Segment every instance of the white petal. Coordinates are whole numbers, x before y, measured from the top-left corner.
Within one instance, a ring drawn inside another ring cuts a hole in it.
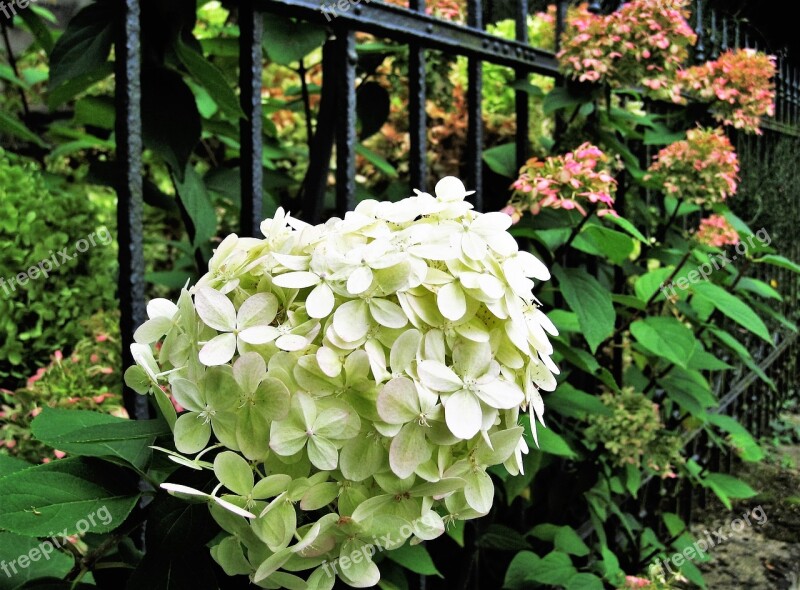
[[[224,295],[218,291],[207,287],[198,290],[195,296],[195,306],[198,314],[205,324],[219,331],[232,331],[236,329],[236,311],[232,302]]]
[[[334,294],[330,288],[325,282],[320,282],[309,294],[306,300],[306,310],[311,318],[319,319],[328,317],[333,309],[335,302]]]
[[[437,361],[425,360],[418,364],[418,371],[420,379],[426,386],[436,391],[447,392],[453,392],[463,387],[462,380],[452,369]]]
[[[158,317],[164,317],[169,319],[173,318],[178,311],[179,311],[177,305],[168,299],[160,298],[154,298],[147,305],[147,314],[150,319],[154,319]]]
[[[267,325],[273,321],[277,313],[279,305],[277,297],[271,293],[259,293],[249,298],[241,305],[237,315],[237,327],[241,330],[249,327]]]
[[[437,307],[444,317],[452,321],[456,321],[460,319],[465,315],[467,307],[465,295],[460,285],[455,280],[441,288],[437,295]]]
[[[287,334],[279,337],[275,342],[276,346],[282,350],[289,352],[293,352],[302,350],[308,347],[309,345],[307,338],[299,335],[291,334]]]
[[[333,320],[333,326],[337,335],[345,341],[350,342],[354,342],[359,340],[367,334],[370,325],[368,308],[366,303],[362,300],[353,300],[345,303],[336,310]]]
[[[381,419],[389,424],[404,424],[418,418],[421,412],[418,401],[418,395],[414,384],[409,378],[395,378],[388,382],[381,390],[377,399],[377,410]]]
[[[402,328],[408,323],[408,319],[402,309],[398,304],[386,299],[375,298],[370,300],[369,309],[373,318],[381,325],[390,328]]]
[[[518,252],[515,258],[519,263],[525,275],[532,278],[543,281],[549,280],[551,276],[550,272],[543,262],[529,252],[523,250]]]
[[[390,352],[390,367],[392,372],[396,374],[407,370],[416,357],[422,337],[421,333],[415,329],[410,329],[403,332],[392,345]]]
[[[294,289],[298,289],[310,287],[318,284],[321,280],[318,275],[312,272],[304,271],[297,271],[278,275],[273,278],[273,283],[280,287]]]
[[[511,227],[512,221],[511,217],[504,213],[496,211],[478,215],[470,227],[475,231],[479,232],[487,238],[494,238],[495,234],[499,234]]]
[[[347,289],[350,294],[357,295],[367,291],[373,282],[373,273],[370,267],[364,266],[360,266],[351,273],[347,281]]]
[[[463,201],[468,194],[463,183],[459,178],[452,176],[448,176],[439,180],[435,187],[435,191],[437,198],[441,201]]]
[[[317,364],[325,375],[332,378],[337,377],[341,372],[343,365],[339,355],[330,348],[323,346],[317,350],[316,355]]]
[[[199,354],[199,359],[201,363],[207,366],[212,366],[225,364],[229,362],[235,354],[237,343],[237,339],[235,335],[231,333],[225,333],[217,336],[203,346]]]
[[[475,232],[470,231],[462,234],[461,243],[461,247],[464,254],[468,259],[479,261],[484,259],[487,252],[488,246],[485,240]]]
[[[246,343],[254,345],[261,345],[271,342],[277,338],[280,333],[277,328],[270,326],[256,326],[245,329],[239,333],[239,338]]]
[[[479,401],[471,392],[462,389],[452,394],[445,403],[445,417],[447,425],[451,432],[460,439],[470,439],[478,433],[481,427],[482,421],[482,413]]]
[[[520,387],[514,383],[501,379],[496,379],[488,383],[480,384],[475,392],[478,397],[485,403],[493,408],[502,409],[510,409],[518,406],[524,402],[524,394]]]

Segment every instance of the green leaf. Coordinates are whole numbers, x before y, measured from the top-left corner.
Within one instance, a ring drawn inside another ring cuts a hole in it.
[[[608,407],[602,403],[598,397],[578,390],[568,383],[564,383],[559,385],[553,393],[547,395],[546,402],[547,411],[553,411],[563,416],[572,418],[583,419],[588,416],[607,415],[611,415],[612,411]]]
[[[510,87],[516,90],[528,93],[531,97],[544,97],[544,92],[540,86],[533,84],[527,80],[523,79],[519,79],[511,83]]]
[[[634,241],[628,236],[620,232],[597,225],[587,225],[576,237],[573,243],[575,248],[586,253],[606,257],[613,263],[619,265],[623,264],[634,250]]]
[[[631,333],[636,339],[649,353],[666,359],[682,368],[686,368],[688,361],[698,343],[691,330],[674,318],[668,317],[650,317],[643,320],[638,320],[632,323],[630,327]]]
[[[674,132],[660,125],[655,129],[646,129],[644,135],[644,145],[668,145],[684,139],[685,137],[685,131]]]
[[[168,164],[175,175],[182,181],[190,157],[201,136],[201,120],[194,95],[179,73],[162,68],[149,68],[142,73],[142,133],[145,147],[152,150]]]
[[[216,234],[217,224],[216,214],[204,182],[200,175],[196,172],[191,164],[187,164],[182,180],[175,176],[174,181],[178,196],[191,221],[192,226],[189,230],[193,245],[197,247],[207,243]]]
[[[537,435],[539,444],[538,447],[541,452],[573,459],[577,458],[575,451],[571,448],[564,438],[550,429],[544,428],[537,428]],[[531,439],[528,443],[531,448],[536,448],[535,442]]]
[[[605,587],[601,578],[598,577],[593,574],[584,572],[576,574],[569,579],[565,586],[565,590],[603,590]]]
[[[0,479],[0,497],[4,498],[0,506],[0,528],[18,534],[43,537],[65,530],[67,535],[83,532],[109,532],[122,524],[135,505],[140,495],[136,486],[136,481],[118,468],[82,458],[70,458],[55,461],[17,472]]]
[[[555,86],[545,97],[543,103],[543,111],[545,115],[550,115],[556,111],[575,106],[580,105],[587,102],[587,97],[572,95],[566,87],[560,86]]]
[[[399,548],[386,553],[387,557],[405,568],[415,573],[423,575],[435,575],[442,577],[432,560],[430,555],[424,545],[413,545],[407,543]]]
[[[529,569],[526,579],[545,584],[557,586],[566,584],[577,572],[571,561],[570,557],[564,552],[554,551],[549,553],[540,560]]]
[[[706,280],[693,285],[692,289],[696,296],[704,299],[722,313],[746,329],[772,344],[770,333],[765,324],[751,308],[739,298],[731,294],[723,288]]]
[[[530,551],[521,551],[515,555],[506,572],[503,587],[506,590],[525,590],[529,588],[528,577],[529,573],[537,567],[542,560],[539,556]]]
[[[766,282],[756,279],[748,277],[745,277],[740,279],[736,287],[736,291],[743,291],[753,293],[767,299],[773,299],[781,302],[783,298],[779,292]]]
[[[75,121],[80,124],[92,126],[107,130],[113,130],[115,122],[115,106],[112,97],[96,96],[86,96],[76,102],[75,107]]]
[[[721,329],[712,327],[708,329],[720,342],[735,352],[739,357],[748,369],[757,374],[761,380],[768,384],[775,391],[776,387],[772,379],[768,377],[761,367],[756,363],[750,353],[737,339],[727,332]]]
[[[517,551],[530,549],[530,545],[522,535],[513,529],[503,525],[494,524],[489,526],[488,530],[478,538],[477,544],[480,548],[502,551]]]
[[[634,284],[634,290],[637,296],[641,301],[646,302],[655,294],[659,292],[662,284],[667,280],[674,270],[674,267],[663,267],[655,269],[637,277]],[[665,298],[662,291],[657,296],[654,301]]]
[[[642,243],[649,243],[647,239],[630,221],[623,217],[612,215],[607,215],[602,219],[612,223],[623,229]]]
[[[15,117],[4,111],[0,111],[0,133],[6,134],[35,144],[43,148],[48,148],[47,144],[31,131],[20,121]]]
[[[49,84],[51,90],[70,80],[104,68],[112,46],[113,38],[113,23],[117,22],[118,15],[117,4],[110,2],[97,2],[87,6],[71,19],[65,32],[61,35],[50,53],[50,75]]]
[[[220,69],[208,60],[200,53],[185,43],[179,36],[176,45],[176,53],[183,64],[191,75],[208,93],[214,102],[228,115],[233,119],[237,121],[245,115],[241,108],[239,101],[233,89]]]
[[[13,473],[32,467],[33,465],[21,459],[0,453],[0,478],[4,477]]]
[[[555,536],[555,548],[568,554],[581,557],[589,554],[590,550],[589,548],[574,529],[568,526],[564,526],[559,529]]]
[[[76,96],[80,94],[95,84],[104,80],[112,75],[114,67],[110,61],[106,61],[103,65],[94,70],[77,75],[56,87],[49,88],[47,95],[47,106],[52,112]]]
[[[513,142],[492,147],[483,151],[483,160],[492,171],[504,177],[512,179],[517,177],[518,173],[516,162],[516,147]]]
[[[367,82],[358,87],[356,108],[358,120],[360,125],[359,139],[363,141],[380,131],[390,114],[390,98],[386,89],[377,82]]]
[[[800,275],[800,265],[783,256],[770,254],[754,260],[754,262],[768,264],[789,270]]]
[[[279,16],[273,13],[265,13],[264,18],[264,33],[262,41],[263,46],[270,60],[281,65],[289,65],[300,60],[312,51],[323,44],[327,36],[326,28],[304,21],[297,21]]]
[[[29,10],[24,10],[19,12],[19,16],[25,23],[30,31],[47,55],[50,55],[54,46],[54,41],[50,30],[39,13],[35,6],[31,6]]]
[[[748,484],[737,478],[730,475],[719,473],[711,473],[704,478],[704,482],[711,488],[729,510],[731,509],[731,504],[729,498],[740,499],[750,498],[757,495],[757,492],[751,488]]]
[[[362,144],[356,144],[356,153],[364,158],[382,172],[391,178],[398,178],[399,174],[396,168],[380,155]]]
[[[9,532],[0,532],[0,556],[10,561],[20,556],[35,557],[35,561],[25,568],[18,566],[12,569],[4,560],[2,564],[8,567],[0,577],[0,590],[13,590],[19,588],[28,581],[47,577],[62,578],[68,574],[74,565],[74,559],[69,555],[59,550],[48,540],[41,541],[37,538],[20,536]]]
[[[557,264],[552,270],[558,281],[561,292],[570,308],[577,314],[581,329],[592,353],[596,352],[597,346],[613,333],[616,315],[609,290],[603,287],[596,279],[581,268],[566,269]]]
[[[713,425],[728,433],[730,445],[737,450],[739,455],[743,460],[752,462],[759,461],[766,455],[758,443],[744,426],[732,417],[720,414],[710,414],[707,418],[708,422]]]
[[[133,421],[91,411],[83,410],[54,409],[45,407],[41,414],[34,419],[31,426],[32,432],[37,439],[54,448],[76,455],[110,458],[132,465],[140,470],[144,470],[149,462],[152,452],[150,448],[156,437],[171,434],[167,424],[161,420],[147,420]]]
[[[717,404],[707,381],[699,371],[685,370],[680,367],[675,367],[665,376],[658,380],[659,385],[664,388],[668,396],[695,417],[704,420],[706,415],[704,410]]]

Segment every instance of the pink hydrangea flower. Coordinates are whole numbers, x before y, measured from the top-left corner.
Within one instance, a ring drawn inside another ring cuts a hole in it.
[[[730,224],[724,216],[720,215],[712,215],[707,218],[701,220],[699,228],[696,232],[695,237],[698,241],[709,246],[716,247],[723,247],[729,245],[736,245],[740,240],[739,234]]]

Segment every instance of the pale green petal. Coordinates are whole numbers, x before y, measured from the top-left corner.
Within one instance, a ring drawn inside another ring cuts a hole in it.
[[[360,419],[357,413],[350,405],[343,401],[335,398],[325,398],[321,403],[321,410],[314,423],[313,429],[315,433],[327,438],[338,439],[346,439],[351,438],[359,433],[361,425]]]
[[[403,332],[397,339],[392,346],[390,353],[390,366],[392,373],[397,374],[406,371],[415,359],[417,354],[422,337],[421,333],[415,329],[410,329]]]
[[[443,330],[435,329],[429,331],[425,334],[423,350],[421,355],[424,359],[436,361],[443,364],[445,363],[445,343]]]
[[[192,382],[186,379],[180,378],[174,378],[171,383],[171,393],[180,406],[188,410],[195,412],[199,412],[205,409],[205,401],[198,387]]]
[[[212,558],[216,561],[228,576],[241,575],[248,575],[251,571],[251,566],[245,557],[241,542],[234,536],[228,536],[219,543],[210,549]]]
[[[465,294],[460,285],[455,280],[440,289],[437,295],[437,302],[438,308],[444,317],[452,321],[460,320],[465,314],[467,309]]]
[[[280,381],[272,377],[265,377],[258,387],[254,395],[248,403],[252,404],[253,409],[261,414],[270,421],[275,420],[282,420],[288,415],[290,407],[290,396],[287,387]]]
[[[269,454],[270,446],[270,422],[265,414],[252,407],[246,405],[237,412],[236,431],[236,440],[241,451],[249,460],[263,460]]]
[[[385,463],[386,453],[381,442],[375,438],[362,435],[347,440],[340,453],[340,468],[344,477],[351,481],[357,482],[365,480],[381,469]]]
[[[210,440],[211,432],[210,424],[205,421],[196,413],[190,412],[180,416],[176,422],[174,434],[175,444],[178,451],[182,453],[191,454],[197,453],[204,449]]]
[[[339,492],[339,484],[335,482],[323,482],[313,486],[307,490],[300,502],[300,508],[305,511],[312,511],[320,509],[324,507],[335,500]]]
[[[214,410],[219,411],[231,410],[237,406],[240,400],[241,390],[233,375],[231,368],[227,366],[214,367],[207,369],[204,376],[200,381],[200,388],[204,395],[206,401]]]
[[[277,297],[271,293],[258,293],[244,301],[239,310],[237,316],[237,327],[241,330],[250,327],[270,324],[274,320],[278,310],[279,304]]]
[[[292,539],[296,529],[297,520],[294,506],[283,497],[278,497],[267,508],[264,514],[252,521],[252,527],[257,536],[268,546],[270,550],[276,552],[288,546]]]
[[[477,317],[473,317],[468,322],[457,324],[454,328],[459,335],[474,342],[489,342],[490,338],[490,334],[488,329],[481,319]]]
[[[291,456],[303,449],[309,437],[305,431],[296,427],[292,420],[288,419],[287,420],[277,421],[272,423],[270,431],[269,446],[276,454],[283,456]]]
[[[217,336],[205,344],[200,351],[199,356],[200,362],[207,366],[216,366],[228,363],[233,357],[236,351],[237,341],[237,337],[232,333],[225,333]]]
[[[307,450],[309,459],[314,466],[321,470],[331,470],[336,469],[338,462],[338,451],[333,443],[321,436],[316,435],[309,438]]]
[[[273,341],[280,336],[280,333],[276,327],[267,325],[262,325],[260,326],[255,326],[244,329],[239,334],[239,338],[244,342],[255,346],[266,344]]]
[[[483,470],[467,473],[464,477],[467,483],[464,489],[464,494],[467,502],[471,508],[482,514],[488,513],[492,506],[494,495],[494,486],[490,476]]]
[[[397,476],[403,479],[410,476],[419,465],[429,459],[432,453],[432,449],[425,437],[424,426],[412,422],[405,425],[391,443],[389,455],[390,467]]]
[[[341,373],[342,367],[342,362],[340,356],[332,349],[323,345],[316,351],[316,359],[321,371],[328,377],[333,378],[337,377]]]
[[[232,331],[236,329],[236,311],[233,304],[225,295],[214,289],[206,287],[199,289],[195,296],[195,305],[197,313],[206,325],[219,331]]]
[[[475,379],[486,373],[492,361],[492,351],[489,343],[477,343],[473,341],[465,340],[461,340],[454,346],[453,355],[453,368],[457,373],[465,378],[470,378]]]
[[[212,430],[219,441],[226,447],[233,450],[239,450],[236,434],[237,413],[229,411],[218,411],[211,421]]]
[[[259,384],[266,375],[267,368],[266,363],[260,354],[253,352],[248,352],[239,357],[233,366],[233,373],[235,379],[243,391],[248,393],[255,391]]]
[[[254,475],[249,463],[238,454],[230,451],[225,451],[216,456],[214,462],[214,473],[218,480],[227,488],[236,494],[242,496],[246,496],[252,491],[254,484]]]
[[[369,588],[377,585],[380,580],[380,571],[371,558],[372,554],[378,551],[375,547],[359,539],[354,539],[345,542],[342,546],[338,563],[339,576],[351,587],[360,588]]]
[[[402,309],[398,304],[386,299],[376,298],[369,301],[369,309],[376,322],[383,326],[390,328],[401,328],[408,324],[408,320]]]
[[[415,536],[424,540],[433,540],[445,533],[445,525],[441,516],[433,510],[428,510],[419,518],[412,522]]]
[[[461,378],[450,368],[440,362],[431,360],[425,360],[418,364],[418,372],[420,379],[424,385],[435,391],[446,392],[451,392],[460,389],[463,385]]]
[[[470,439],[478,433],[481,427],[482,421],[482,412],[479,401],[473,393],[462,389],[452,394],[447,400],[444,405],[445,409],[445,417],[447,425],[451,432],[456,436],[462,439]]]
[[[306,309],[310,318],[325,318],[329,316],[335,304],[335,300],[333,292],[328,285],[324,283],[319,283],[309,294],[306,300]]]
[[[282,350],[289,352],[294,352],[303,350],[309,346],[309,341],[306,337],[294,334],[286,334],[279,337],[275,342],[276,346]]]
[[[369,311],[365,302],[361,299],[346,302],[337,309],[334,315],[333,322],[334,329],[339,337],[348,342],[354,342],[363,338],[368,333],[370,322]]]
[[[276,496],[286,491],[292,480],[290,476],[286,474],[272,474],[256,483],[253,489],[252,494],[253,498],[258,499],[264,499]]]
[[[321,565],[310,576],[307,581],[307,590],[332,590],[336,580],[336,576],[331,574],[331,569],[329,566],[327,572]]]
[[[523,427],[515,427],[510,429],[495,432],[489,435],[492,449],[482,441],[479,445],[475,453],[475,459],[482,465],[496,465],[502,463],[513,454],[523,434]]]
[[[407,378],[395,378],[388,382],[380,391],[377,401],[377,410],[382,420],[390,424],[404,424],[413,420],[419,419],[421,412],[417,390],[413,382]]]
[[[135,331],[134,336],[135,343],[150,344],[159,340],[169,331],[172,326],[172,319],[168,317],[156,317],[145,322]]]

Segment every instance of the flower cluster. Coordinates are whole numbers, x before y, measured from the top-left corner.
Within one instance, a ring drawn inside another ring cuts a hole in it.
[[[526,209],[535,215],[545,208],[576,210],[586,217],[588,204],[597,208],[597,215],[615,214],[613,207],[616,182],[606,167],[599,167],[598,164],[608,164],[609,158],[599,148],[585,142],[573,151],[561,156],[548,157],[544,160],[533,157],[521,168],[519,177],[512,185],[514,192],[509,204],[503,211],[517,221]]]
[[[688,131],[686,139],[674,143],[661,150],[648,170],[646,180],[655,180],[662,186],[665,193],[680,199],[688,200],[700,205],[717,203],[735,194],[737,187],[739,164],[737,155],[729,139],[721,129],[708,129],[696,128]]]
[[[737,231],[728,221],[724,216],[715,214],[701,220],[697,231],[695,237],[699,242],[714,247],[723,247],[727,245],[735,245],[739,243],[740,237]]]
[[[293,572],[311,569],[308,588],[332,588],[328,563],[340,560],[339,577],[352,586],[369,587],[381,576],[368,551],[357,562],[346,558],[382,537],[386,549],[441,536],[448,521],[474,518],[489,512],[494,488],[486,467],[503,463],[512,475],[522,471],[522,454],[528,451],[519,412],[531,406],[540,422],[544,408],[539,391],[556,387],[549,335],[558,334],[532,295],[533,280],[547,280],[550,272],[535,256],[520,250],[507,230],[512,222],[506,214],[473,212],[462,181],[449,176],[436,184],[436,197],[425,193],[393,203],[366,200],[343,218],[312,227],[280,211],[260,226],[265,239],[228,237],[217,247],[206,275],[176,303],[157,298],[148,305],[149,320],[138,329],[132,351],[137,362],[126,374],[126,381],[140,393],[151,392],[174,427],[177,463],[212,470],[220,484],[209,494],[170,482],[162,485],[173,493],[206,498],[219,525],[229,534],[211,552],[227,572],[248,574],[262,587],[307,587]],[[178,417],[171,413],[167,390],[186,411]],[[221,448],[211,464],[200,455]]]
[[[673,467],[684,462],[680,453],[682,447],[680,435],[666,430],[660,416],[658,405],[645,395],[630,388],[625,388],[621,393],[605,392],[600,397],[601,402],[611,412],[592,416],[586,432],[587,439],[594,444],[603,444],[612,462],[620,468],[629,465],[644,467],[663,477],[675,477]]]
[[[675,82],[678,70],[688,57],[688,48],[696,42],[696,36],[687,22],[687,0],[633,0],[609,15],[597,15],[590,13],[584,5],[569,18],[562,39],[562,49],[558,55],[562,70],[566,75],[581,81],[603,81],[614,87],[630,87],[643,86],[647,93],[655,97],[673,97],[680,92]]]
[[[751,49],[726,50],[718,59],[685,70],[679,73],[679,81],[685,91],[697,98],[710,103],[713,116],[722,123],[750,132],[760,133],[759,125],[762,117],[774,115],[775,90],[771,80],[775,74],[775,58]]]

